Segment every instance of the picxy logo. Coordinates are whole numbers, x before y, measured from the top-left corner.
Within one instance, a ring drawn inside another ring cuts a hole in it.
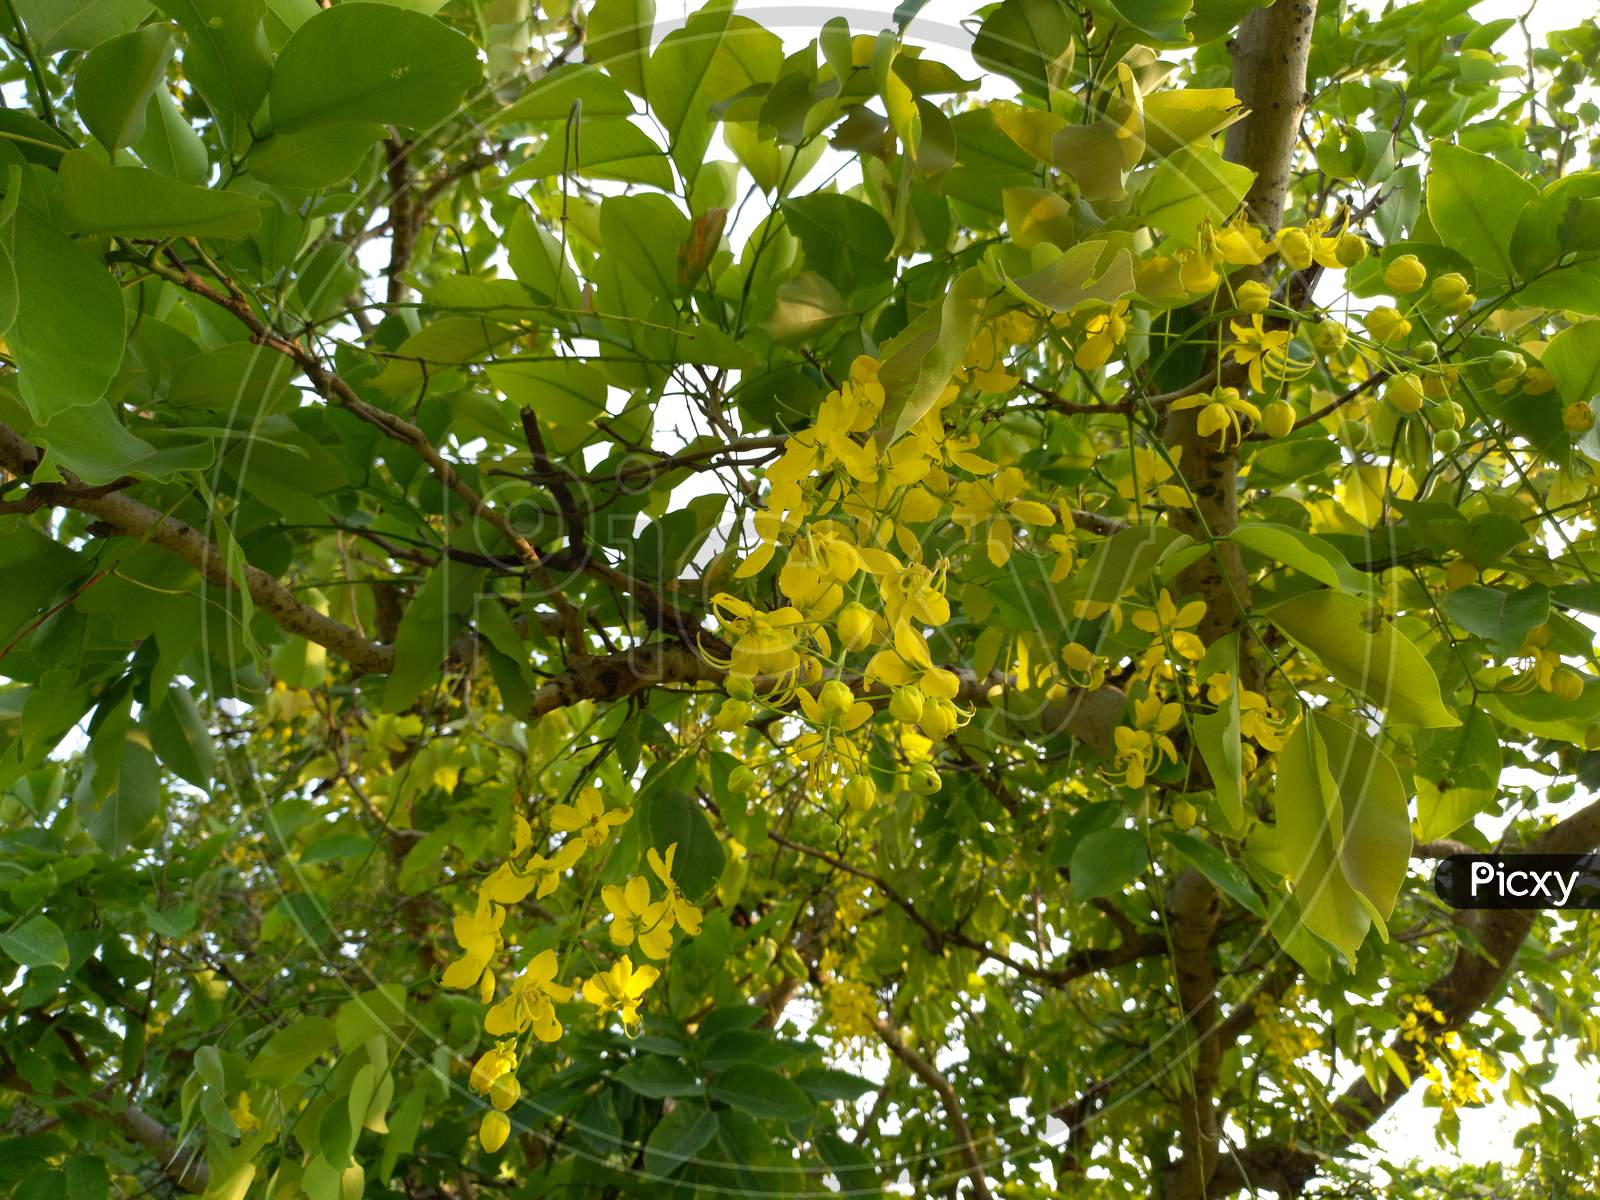
[[[1459,909],[1600,909],[1600,855],[1498,854],[1448,856],[1439,863],[1434,880],[1435,891],[1447,904]]]

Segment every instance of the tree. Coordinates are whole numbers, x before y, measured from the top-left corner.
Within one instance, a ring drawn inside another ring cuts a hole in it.
[[[713,0],[677,27],[637,0],[566,4],[251,0],[7,0],[10,108],[0,109],[0,565],[0,965],[0,1177],[21,1196],[410,1197],[793,1193],[1210,1197],[1461,1185],[1464,1194],[1591,1194],[1596,1131],[1546,1091],[1561,1056],[1597,1052],[1592,925],[1533,910],[1449,911],[1428,883],[1434,859],[1494,847],[1574,854],[1600,850],[1600,678],[1594,674],[1596,394],[1600,389],[1600,174],[1593,171],[1595,21],[1497,50],[1516,25],[1429,0],[1376,15],[1336,4],[1003,0],[976,15],[970,45],[985,87],[908,34],[912,3],[881,34],[826,17],[804,46]],[[1408,1093],[1422,1093],[1448,1143],[1464,1107],[1524,1105],[1523,1171],[1409,1172],[1372,1151],[1370,1130]]]

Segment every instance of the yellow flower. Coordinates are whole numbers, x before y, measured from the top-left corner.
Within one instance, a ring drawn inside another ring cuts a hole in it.
[[[1084,326],[1084,337],[1078,346],[1074,358],[1075,365],[1082,370],[1093,370],[1103,366],[1108,362],[1115,348],[1125,338],[1127,330],[1126,312],[1129,303],[1125,300],[1119,300],[1110,310],[1090,316]]]
[[[816,695],[809,689],[800,689],[797,696],[801,709],[808,720],[817,725],[832,727],[844,731],[856,729],[870,719],[873,711],[872,705],[866,701],[856,699],[846,684],[836,679],[825,681]]]
[[[591,976],[583,985],[582,992],[584,999],[599,1008],[603,1014],[614,1012],[620,1013],[625,1028],[633,1029],[639,1024],[638,1008],[644,994],[659,976],[659,970],[648,965],[635,969],[629,957],[624,955],[608,971]]]
[[[1168,590],[1163,587],[1154,609],[1137,611],[1132,618],[1133,625],[1142,631],[1155,635],[1165,634],[1176,652],[1192,661],[1199,661],[1205,655],[1205,647],[1200,638],[1188,630],[1204,617],[1208,605],[1202,600],[1192,600],[1179,607],[1173,601]]]
[[[668,900],[651,902],[648,881],[642,877],[634,877],[623,887],[605,885],[601,892],[602,900],[614,918],[609,931],[613,942],[622,946],[630,946],[636,939],[645,956],[655,959],[665,959],[672,945],[671,931],[672,925]]]
[[[448,966],[442,975],[441,986],[451,989],[467,989],[477,985],[484,988],[483,979],[488,978],[488,988],[492,989],[492,977],[487,970],[489,963],[501,946],[500,930],[506,917],[504,909],[480,896],[478,905],[471,915],[459,914],[454,918],[453,931],[463,950],[462,956]]]
[[[678,843],[673,843],[668,847],[664,858],[652,847],[647,852],[647,861],[651,870],[666,888],[667,894],[663,901],[677,926],[690,936],[696,935],[701,931],[702,911],[686,899],[672,873]]]
[[[958,484],[953,491],[954,506],[950,517],[954,522],[970,532],[981,523],[988,522],[987,555],[993,566],[1004,566],[1012,552],[1013,530],[1008,517],[1036,526],[1052,526],[1055,522],[1055,514],[1048,506],[1039,502],[1018,498],[1026,485],[1026,478],[1020,469],[1013,466],[1000,471],[991,478]]]
[[[1225,449],[1230,428],[1237,446],[1242,440],[1242,429],[1238,418],[1242,415],[1257,423],[1261,422],[1261,413],[1254,404],[1244,399],[1237,389],[1229,387],[1219,387],[1210,392],[1183,398],[1173,403],[1172,408],[1178,410],[1200,408],[1196,424],[1197,433],[1202,437],[1219,434],[1219,450]]]
[[[229,1111],[230,1116],[241,1135],[247,1135],[257,1130],[260,1125],[259,1120],[252,1111],[248,1092],[241,1091],[235,1104]]]
[[[713,612],[732,643],[732,652],[726,660],[706,655],[708,661],[735,674],[752,678],[761,677],[769,681],[774,694],[786,692],[795,686],[808,670],[809,660],[801,652],[809,649],[815,636],[804,615],[798,609],[787,606],[768,612],[757,609],[746,601],[726,593],[720,593],[711,599]]]
[[[503,1040],[484,1052],[474,1065],[469,1077],[469,1085],[472,1091],[486,1095],[500,1077],[515,1070],[518,1062],[513,1040]]]
[[[953,701],[959,693],[960,679],[955,673],[933,665],[928,645],[922,634],[903,620],[895,626],[895,648],[879,651],[869,662],[864,675],[868,682],[880,680],[892,687],[916,686],[928,698],[940,698]]]
[[[909,564],[897,573],[886,573],[880,580],[880,589],[883,599],[886,619],[892,627],[908,618],[925,625],[942,626],[950,620],[951,612],[945,593],[946,564],[942,559],[935,569],[931,569],[920,563]]]
[[[579,795],[576,805],[558,804],[552,808],[550,816],[551,828],[558,833],[579,832],[592,848],[601,848],[610,839],[612,830],[631,818],[631,809],[623,808],[607,810],[599,791],[587,789]]]
[[[1415,255],[1403,254],[1394,259],[1384,271],[1383,280],[1386,287],[1396,295],[1407,295],[1417,291],[1424,285],[1427,279],[1427,269]]]
[[[1181,720],[1182,710],[1179,704],[1162,701],[1158,695],[1151,693],[1134,702],[1134,727],[1120,726],[1115,728],[1113,766],[1121,772],[1121,779],[1129,788],[1143,788],[1150,770],[1164,757],[1173,762],[1177,761],[1176,747],[1166,734]]]
[[[512,984],[509,995],[490,1009],[485,1018],[485,1030],[493,1036],[510,1036],[531,1028],[536,1037],[542,1042],[554,1042],[561,1037],[562,1027],[554,1012],[553,1003],[566,1001],[572,997],[572,988],[555,982],[558,966],[556,952],[547,949],[536,955]]]
[[[1260,392],[1264,387],[1264,373],[1275,379],[1286,379],[1302,374],[1310,368],[1311,363],[1301,363],[1289,357],[1287,348],[1292,334],[1287,330],[1265,331],[1261,314],[1254,314],[1248,326],[1235,320],[1230,325],[1236,341],[1226,349],[1236,363],[1248,365],[1248,374],[1252,388]]]
[[[1242,734],[1253,739],[1264,749],[1270,752],[1280,751],[1297,721],[1291,720],[1285,723],[1281,711],[1270,706],[1264,696],[1248,689],[1240,691],[1240,726]]]
[[[555,891],[563,874],[581,858],[586,843],[581,839],[568,840],[549,860],[537,853],[531,856],[520,871],[510,862],[503,863],[484,880],[479,894],[498,904],[507,905],[518,903],[532,893],[536,899],[543,899]]]
[[[898,568],[898,562],[884,551],[857,546],[843,526],[833,521],[820,521],[811,525],[794,543],[779,576],[779,589],[806,613],[816,618],[829,617],[843,600],[843,586],[864,569],[875,574]]]

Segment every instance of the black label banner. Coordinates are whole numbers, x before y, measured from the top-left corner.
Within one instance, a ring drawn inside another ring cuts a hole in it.
[[[1600,855],[1512,854],[1457,854],[1440,860],[1434,876],[1435,891],[1445,903],[1456,909],[1600,909]]]

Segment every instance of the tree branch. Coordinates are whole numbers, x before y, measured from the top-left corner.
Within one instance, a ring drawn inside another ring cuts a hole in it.
[[[907,1044],[890,1024],[881,1018],[874,1018],[874,1027],[888,1049],[914,1074],[934,1091],[945,1111],[976,1196],[981,1200],[992,1200],[982,1163],[969,1126],[953,1087],[931,1062]]]

